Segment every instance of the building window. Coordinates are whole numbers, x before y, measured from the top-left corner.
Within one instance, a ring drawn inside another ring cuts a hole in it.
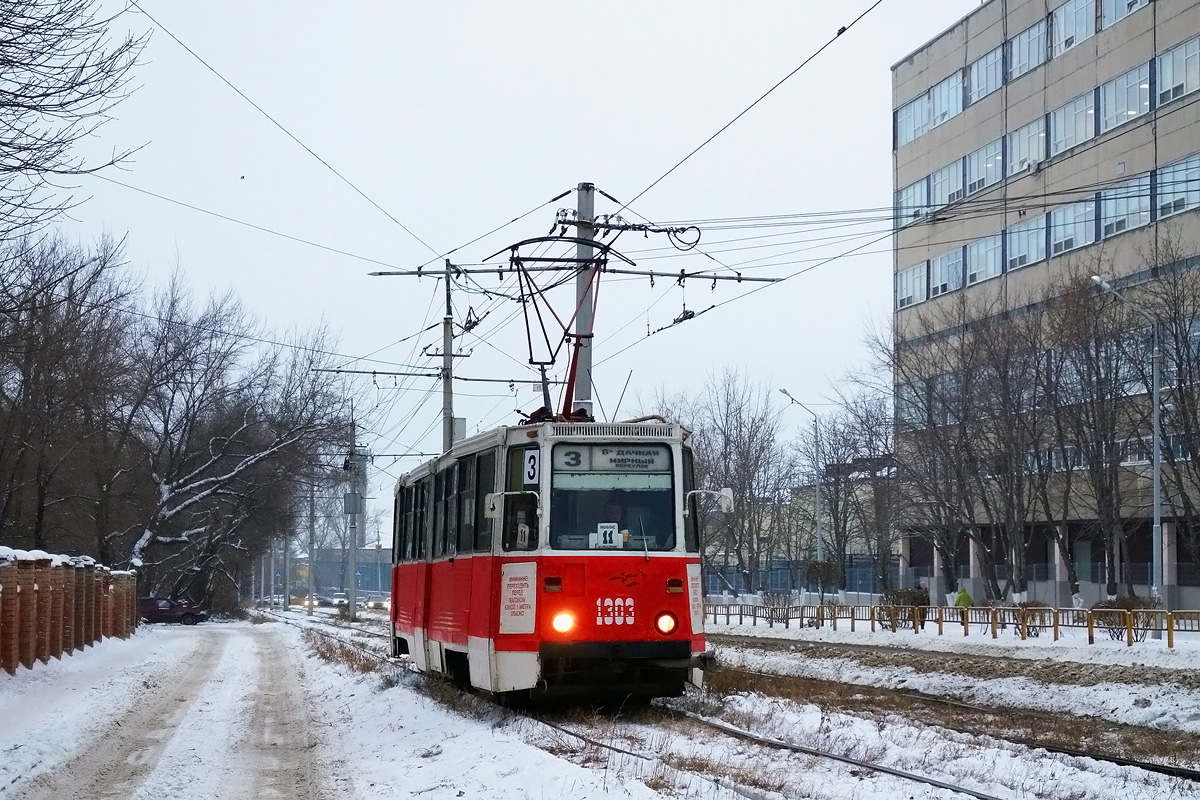
[[[967,160],[967,195],[972,194],[997,182],[1003,178],[1002,161],[1002,140],[997,140],[968,155]]]
[[[926,300],[927,278],[927,264],[923,262],[915,266],[896,273],[896,303],[895,308],[899,310]]]
[[[1050,212],[1050,225],[1051,255],[1058,255],[1095,242],[1095,201],[1090,199],[1055,209]]]
[[[921,180],[897,191],[896,199],[895,222],[897,229],[913,223],[926,214],[928,210],[927,180],[923,178]]]
[[[1105,132],[1146,113],[1150,110],[1149,64],[1144,64],[1101,86],[1101,132]]]
[[[929,96],[925,94],[902,106],[896,113],[896,135],[897,147],[902,146],[914,140],[929,130]]]
[[[966,248],[966,284],[972,285],[1001,274],[1001,237],[999,233],[968,244]]]
[[[961,71],[956,73],[936,85],[930,90],[931,114],[931,127],[937,127],[962,111],[963,101],[963,88]]]
[[[1011,227],[1007,230],[1007,267],[1009,271],[1044,260],[1046,256],[1045,225],[1045,215],[1040,215],[1035,218]]]
[[[1104,28],[1108,28],[1125,17],[1148,4],[1150,0],[1103,0],[1103,17],[1102,24]]]
[[[1157,190],[1158,216],[1162,218],[1200,207],[1200,155],[1195,155],[1159,170]]]
[[[1103,238],[1107,238],[1150,222],[1150,176],[1146,174],[1101,192],[1101,229]]]
[[[915,384],[901,383],[896,385],[896,392],[895,405],[897,420],[902,427],[910,429],[922,429],[928,426],[927,403],[925,398],[924,383],[919,381]]]
[[[936,209],[958,201],[963,198],[963,178],[961,160],[955,162],[935,172],[930,178],[930,209]]]
[[[1008,135],[1008,174],[1013,175],[1038,165],[1045,158],[1045,118],[1041,117]]]
[[[1095,9],[1094,0],[1069,0],[1051,13],[1051,56],[1056,57],[1093,35],[1095,31]]]
[[[968,94],[970,103],[975,103],[992,92],[1000,88],[1003,82],[1003,46],[996,48],[974,62],[968,68]]]
[[[1095,130],[1094,92],[1090,92],[1051,112],[1051,144],[1050,155],[1053,157],[1074,146],[1093,137]]]
[[[1177,99],[1200,88],[1200,36],[1179,45],[1158,58],[1158,101],[1160,105]]]
[[[1009,50],[1009,69],[1008,80],[1013,80],[1042,64],[1046,60],[1047,38],[1047,27],[1045,18],[1014,37],[1008,42]]]
[[[930,260],[930,297],[936,297],[956,290],[962,287],[963,277],[963,251],[961,247]]]

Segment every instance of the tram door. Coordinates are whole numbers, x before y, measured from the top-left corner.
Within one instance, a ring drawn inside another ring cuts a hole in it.
[[[412,555],[415,561],[409,574],[409,584],[403,587],[408,601],[403,605],[410,610],[409,623],[412,627],[414,640],[411,655],[418,669],[424,671],[428,669],[427,648],[430,595],[430,530],[432,525],[433,509],[432,494],[433,482],[432,477],[425,477],[416,486],[414,509]]]

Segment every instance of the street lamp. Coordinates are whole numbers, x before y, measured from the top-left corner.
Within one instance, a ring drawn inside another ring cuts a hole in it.
[[[1152,487],[1153,516],[1152,537],[1152,569],[1151,580],[1154,584],[1150,589],[1151,597],[1157,591],[1162,592],[1163,610],[1169,610],[1168,593],[1163,592],[1163,551],[1161,517],[1161,384],[1160,376],[1162,355],[1160,346],[1159,327],[1155,318],[1143,307],[1127,298],[1099,276],[1094,275],[1090,278],[1101,290],[1117,298],[1145,318],[1151,326],[1153,343],[1152,356]],[[1154,638],[1160,638],[1160,631],[1154,630]]]
[[[815,466],[814,491],[815,497],[814,502],[815,532],[817,551],[817,562],[824,562],[824,548],[822,530],[821,477],[818,416],[812,409],[792,396],[785,387],[778,390],[792,403],[798,405],[808,412],[813,416],[814,445],[816,451],[814,460]]]

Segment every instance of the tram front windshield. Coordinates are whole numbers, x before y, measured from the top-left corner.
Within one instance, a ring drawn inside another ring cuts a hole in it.
[[[673,550],[676,545],[672,462],[670,448],[662,444],[605,444],[558,444],[554,446],[550,509],[550,542],[552,548],[568,550],[617,550],[656,551]]]

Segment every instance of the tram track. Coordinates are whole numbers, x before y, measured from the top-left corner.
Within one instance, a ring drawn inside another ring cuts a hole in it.
[[[689,720],[712,731],[771,749],[784,750],[846,763],[859,768],[947,790],[977,800],[1001,800],[995,797],[933,778],[922,776],[874,763],[755,735],[719,721],[704,718],[693,713],[656,706],[653,711],[670,717]],[[509,713],[578,739],[587,744],[607,751],[664,766],[700,779],[747,798],[761,798],[761,790],[756,787],[738,785],[727,777],[708,775],[673,764],[656,754],[642,753],[604,741],[601,731],[581,732],[545,718],[543,714],[524,709],[508,709]],[[354,626],[335,625],[309,619],[302,623],[273,612],[266,612],[270,617],[330,639],[339,644],[352,647],[375,659],[380,665],[396,663],[397,660],[354,641],[314,627],[313,622],[343,630]]]
[[[753,691],[776,697],[814,704],[826,710],[858,715],[869,714],[898,714],[915,723],[933,725],[973,736],[988,736],[1019,745],[1077,758],[1085,758],[1200,783],[1200,769],[1166,764],[1109,751],[1087,750],[1054,741],[1053,733],[1061,731],[1074,737],[1072,741],[1108,742],[1112,747],[1129,747],[1152,752],[1178,746],[1180,737],[1177,732],[1155,730],[1073,716],[1064,726],[1061,714],[1020,709],[981,706],[919,692],[890,690],[881,687],[757,672],[740,668],[725,668],[710,688],[726,691]],[[931,708],[939,708],[941,712],[931,713]],[[1200,758],[1200,752],[1193,751],[1195,758]]]
[[[725,775],[715,775],[692,769],[661,753],[648,753],[615,744],[618,738],[633,740],[638,736],[620,734],[614,727],[624,720],[636,725],[661,726],[661,719],[647,721],[644,715],[660,715],[768,750],[784,751],[843,763],[863,772],[887,775],[908,782],[923,784],[977,800],[1000,800],[995,796],[929,776],[898,769],[882,764],[750,732],[728,722],[656,702],[651,708],[619,713],[620,719],[609,720],[580,730],[578,722],[572,725],[560,724],[539,710],[506,708],[505,712],[574,738],[588,746],[639,760],[711,783],[735,794],[749,798],[761,798],[763,789],[753,785],[740,785]],[[1141,770],[1181,780],[1200,782],[1200,771],[1116,755],[1059,746],[1032,738],[1022,739],[954,724],[952,719],[942,718],[933,720],[905,714],[916,725],[934,725],[969,735],[985,735],[1000,740],[1073,758],[1088,759]],[[355,649],[382,665],[404,663],[339,633],[358,632],[373,636],[386,636],[359,626],[314,620],[295,621],[281,614],[266,612],[270,617]],[[984,707],[916,692],[889,692],[912,702],[914,708],[939,706],[960,716],[965,712],[993,719],[1009,710]],[[800,679],[727,667],[721,673],[726,676],[748,675],[758,681],[780,681],[794,683]],[[856,708],[841,708],[837,711],[863,716],[863,693],[880,692],[879,688],[840,683],[843,690],[850,690],[861,700]],[[764,695],[786,698],[788,694],[757,690]],[[804,679],[803,684],[809,688],[811,679]]]

